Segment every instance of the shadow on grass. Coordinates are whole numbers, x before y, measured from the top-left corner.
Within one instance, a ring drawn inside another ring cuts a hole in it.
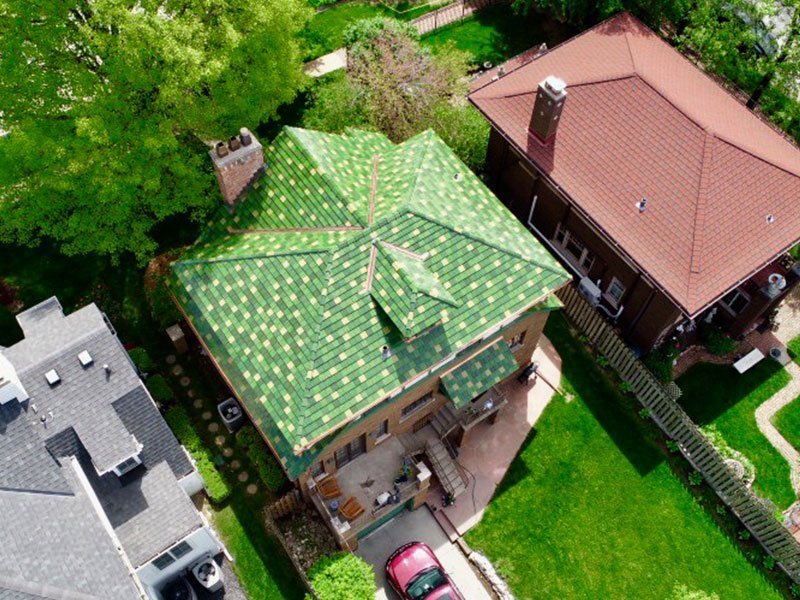
[[[548,319],[545,333],[558,351],[562,359],[562,387],[565,394],[573,394],[585,403],[596,419],[640,475],[646,475],[663,462],[664,456],[653,440],[644,436],[640,426],[624,408],[634,406],[634,402],[631,398],[624,396],[611,385],[606,374],[597,367],[593,358],[583,346],[572,336],[564,316],[557,312]]]
[[[757,390],[783,368],[774,360],[763,360],[742,375],[735,373],[729,365],[697,364],[676,381],[683,393],[679,402],[693,420],[700,426],[711,423],[742,400]],[[759,401],[767,400],[767,395]]]

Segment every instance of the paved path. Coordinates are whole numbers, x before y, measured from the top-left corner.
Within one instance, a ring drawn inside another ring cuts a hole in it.
[[[786,369],[792,378],[791,382],[768,400],[761,404],[756,410],[755,414],[758,427],[770,442],[789,463],[791,470],[791,480],[794,491],[800,491],[800,454],[780,433],[772,423],[773,416],[788,404],[800,397],[800,366],[796,362],[792,362],[787,365]]]
[[[783,301],[779,307],[778,316],[778,320],[780,324],[776,335],[782,342],[786,344],[800,335],[800,286],[797,286]]]
[[[331,53],[322,56],[309,62],[304,65],[304,72],[311,77],[320,77],[331,72],[347,67],[347,52],[345,48],[341,48]]]

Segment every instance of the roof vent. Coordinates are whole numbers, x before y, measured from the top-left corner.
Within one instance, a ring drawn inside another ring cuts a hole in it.
[[[647,200],[646,198],[642,198],[637,204],[638,211],[641,213],[645,212],[645,211],[647,207]]]
[[[457,181],[461,181],[462,177],[462,175],[460,172],[456,172],[453,176],[454,181],[459,182]]]
[[[60,377],[55,369],[51,369],[45,373],[45,377],[48,383],[51,387],[56,385],[61,381]]]
[[[767,224],[771,224],[774,223],[775,219],[774,215],[773,214],[769,214],[766,216],[766,220]]]
[[[93,359],[91,355],[88,351],[84,350],[78,356],[81,365],[85,368],[89,366],[93,363]]]
[[[389,359],[392,355],[392,354],[391,350],[388,345],[384,345],[381,350],[382,358],[384,361]]]

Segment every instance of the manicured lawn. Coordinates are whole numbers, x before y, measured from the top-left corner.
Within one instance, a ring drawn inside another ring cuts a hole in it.
[[[349,25],[358,20],[376,17],[387,17],[402,20],[410,20],[437,8],[447,1],[420,4],[415,9],[410,2],[401,2],[393,10],[381,3],[362,0],[337,5],[322,12],[317,13],[311,20],[302,36],[306,42],[306,56],[308,60],[321,56],[341,47],[343,43],[343,32]]]
[[[480,524],[466,536],[470,546],[486,553],[507,579],[516,598],[629,598],[665,600],[676,585],[718,593],[724,600],[781,598],[780,594],[748,560],[672,470],[660,448],[642,433],[644,425],[620,407],[627,401],[619,397],[579,343],[570,334],[561,315],[552,316],[546,331],[563,359],[562,386],[567,395],[554,398],[511,467]]]
[[[788,342],[788,346],[790,353],[798,364],[800,364],[800,336]]]
[[[575,32],[565,25],[554,21],[550,18],[532,11],[528,16],[516,15],[508,4],[498,4],[479,12],[469,19],[449,25],[429,34],[423,38],[424,43],[436,47],[451,41],[460,49],[471,53],[476,64],[482,64],[487,61],[498,64],[530,48],[546,42],[550,48],[572,36]]]
[[[800,396],[796,400],[786,406],[773,417],[773,423],[786,440],[800,451]]]
[[[679,402],[698,425],[714,424],[730,446],[741,452],[751,460],[756,470],[754,489],[758,495],[769,497],[779,509],[786,509],[796,498],[790,483],[790,469],[788,463],[773,447],[758,429],[755,419],[755,409],[788,383],[791,377],[773,360],[763,360],[743,375],[739,375],[729,366],[698,364],[676,381],[684,393]]]

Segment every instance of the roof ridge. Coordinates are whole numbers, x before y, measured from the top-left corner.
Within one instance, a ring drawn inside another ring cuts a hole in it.
[[[617,81],[633,78],[638,76],[638,74],[635,70],[628,74],[600,78],[568,83],[568,90],[573,88]],[[488,101],[514,98],[527,95],[536,94],[536,89],[527,90],[501,95],[486,97],[482,98],[482,101]]]
[[[268,254],[263,254],[239,256],[226,256],[214,258],[202,259],[178,259],[172,264],[179,265],[188,265],[229,262],[234,262],[246,260],[251,260],[268,259],[286,256],[303,255],[313,255],[332,252],[332,248],[324,248],[326,249],[314,250],[307,249],[301,250],[286,250]]]
[[[318,158],[314,153],[310,151],[306,145],[297,134],[298,130],[305,133],[312,131],[317,134],[321,133],[326,136],[335,136],[344,140],[348,139],[346,135],[321,132],[317,130],[310,130],[289,126],[284,126],[283,129],[297,144],[305,155],[315,164],[318,170],[318,174],[324,178],[332,188],[336,191],[337,199],[341,204],[343,211],[349,214],[353,219],[353,221],[364,227],[368,225],[360,218],[361,217],[349,208],[345,193],[336,179],[330,176],[328,169],[321,164]]]

